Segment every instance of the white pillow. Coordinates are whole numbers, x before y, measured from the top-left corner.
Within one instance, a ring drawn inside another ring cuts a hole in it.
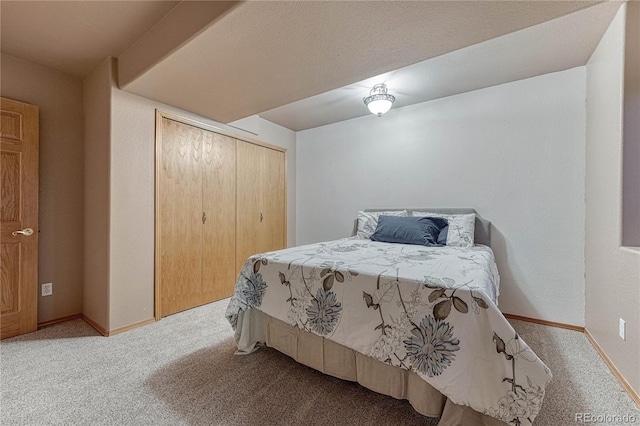
[[[364,239],[370,239],[377,227],[379,216],[394,216],[407,217],[408,213],[407,210],[403,210],[399,211],[392,211],[370,212],[358,211],[358,223],[356,237]]]
[[[430,217],[440,217],[447,219],[449,226],[446,244],[447,246],[466,247],[470,247],[474,245],[475,218],[475,214],[442,214],[438,213],[413,211],[411,216]]]

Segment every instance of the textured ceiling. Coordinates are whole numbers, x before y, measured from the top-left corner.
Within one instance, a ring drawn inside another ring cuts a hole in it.
[[[122,89],[223,122],[229,122],[278,107],[384,73],[553,19],[598,3],[591,1],[467,1],[397,1],[303,2],[250,2],[241,4],[127,85]]]
[[[363,100],[375,83],[383,82],[387,84],[390,93],[396,97],[395,108],[545,74],[568,69],[586,64],[591,55],[619,7],[620,3],[604,3],[550,21],[421,62],[261,113],[260,117],[296,131],[307,129],[369,114]]]
[[[13,1],[1,0],[0,5],[1,26],[0,39],[2,52],[65,72],[83,78],[108,56],[118,56],[156,23],[161,18],[180,2],[174,1]]]
[[[384,79],[398,99],[396,107],[580,65],[586,61],[619,3],[611,5],[596,1],[272,1],[241,2],[109,1],[1,1],[1,51],[83,78],[108,56],[118,56],[121,89],[223,122],[230,122],[256,114],[292,129],[303,129],[367,114],[361,100],[376,81]]]

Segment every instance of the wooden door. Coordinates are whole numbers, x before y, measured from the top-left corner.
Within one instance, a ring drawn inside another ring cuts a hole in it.
[[[207,131],[204,139],[203,190],[203,211],[206,216],[203,226],[203,266],[202,299],[207,303],[231,296],[233,292],[236,276],[235,272],[236,236],[236,140],[230,137]]]
[[[157,257],[157,290],[160,294],[159,309],[161,317],[200,305],[202,275],[202,229],[203,225],[202,194],[202,150],[204,130],[168,119],[162,118],[160,134],[157,141],[159,146],[157,202],[158,216],[156,244],[159,244],[159,260]]]
[[[262,175],[260,188],[261,198],[261,208],[262,218],[258,250],[261,252],[277,250],[286,247],[285,235],[286,201],[285,168],[285,156],[284,152],[266,148],[262,148],[261,157],[262,166],[261,171]]]
[[[249,143],[239,142],[237,146],[237,161],[238,165],[237,176],[237,195],[236,248],[236,274],[238,274],[248,257],[256,253],[257,242],[260,232],[259,219],[261,203],[260,194],[260,170],[261,166],[260,153],[261,147]]]
[[[157,136],[157,160],[156,289],[156,319],[168,315],[231,296],[235,284],[236,180],[236,139],[158,115],[160,126]]]
[[[1,237],[0,245],[1,257],[0,290],[1,307],[0,326],[0,338],[4,338],[35,331],[37,327],[38,267],[38,179],[39,117],[38,107],[0,97],[0,137],[1,141],[0,160]]]
[[[239,142],[237,149],[238,160],[237,233],[236,274],[240,271],[247,258],[254,254],[285,248],[286,189],[285,182],[285,154],[281,151],[276,150],[250,143]]]

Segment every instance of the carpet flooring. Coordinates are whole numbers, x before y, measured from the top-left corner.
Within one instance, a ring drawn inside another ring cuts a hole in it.
[[[376,394],[356,384],[327,376],[299,364],[276,351],[267,348],[249,356],[235,356],[231,329],[223,316],[227,301],[223,300],[168,317],[150,325],[108,338],[101,337],[82,320],[74,320],[48,327],[34,333],[5,340],[0,343],[0,425],[361,425],[436,425],[438,421],[416,414],[407,402]],[[636,423],[640,423],[640,411],[581,333],[513,320],[511,324],[555,373],[535,425],[560,426],[575,424],[575,413],[634,416]]]

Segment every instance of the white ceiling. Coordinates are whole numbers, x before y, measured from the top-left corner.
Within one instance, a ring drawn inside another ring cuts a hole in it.
[[[367,114],[362,99],[373,84],[384,78],[397,100],[396,107],[584,64],[619,5],[588,0],[574,1],[262,1],[238,3],[153,1],[1,1],[1,51],[83,78],[108,56],[118,56],[121,89],[226,123],[256,114],[296,131]]]
[[[396,97],[394,108],[410,105],[435,99],[585,65],[619,7],[619,4],[605,3],[586,9],[503,36],[493,39],[333,90],[276,108],[259,114],[262,118],[296,131],[312,128],[369,114],[363,100],[375,83],[386,82],[390,93]]]
[[[259,1],[240,4],[172,53],[160,60],[135,79],[123,86],[124,90],[165,103],[226,123],[269,110],[431,58],[547,21],[596,4],[592,1],[290,1],[281,2]]]

